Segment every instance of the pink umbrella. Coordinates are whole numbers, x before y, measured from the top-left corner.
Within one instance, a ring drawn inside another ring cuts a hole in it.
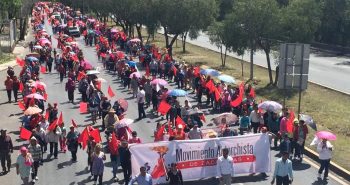
[[[111,33],[117,33],[119,31],[115,28],[112,28],[111,31]]]
[[[222,124],[223,119],[225,119],[226,123],[229,124],[234,124],[238,119],[238,118],[235,114],[231,113],[223,113],[219,115],[212,119],[216,125],[218,125]]]
[[[51,42],[48,40],[43,40],[38,42],[40,42],[40,45],[44,45],[47,44],[51,45]]]
[[[140,78],[141,76],[142,75],[138,72],[135,72],[129,75],[131,76],[128,77],[133,78],[135,76],[137,77],[135,78]]]
[[[91,63],[84,59],[81,63],[81,66],[85,68],[86,70],[90,70],[94,68],[92,67]]]
[[[37,93],[33,93],[28,95],[27,94],[26,98],[32,98],[40,100],[44,100],[45,98],[41,95]]]
[[[122,118],[124,119],[120,120],[119,125],[121,127],[127,127],[131,125],[134,121],[134,120],[127,118]]]
[[[163,79],[155,79],[151,81],[152,86],[153,85],[158,85],[156,84],[164,86],[168,85],[168,82]]]
[[[330,132],[326,131],[320,131],[316,133],[316,136],[320,139],[335,140],[336,140],[336,135]]]
[[[120,107],[121,107],[125,110],[123,111],[127,111],[128,107],[128,102],[124,99],[118,99],[117,102],[119,103]]]
[[[131,39],[130,42],[141,42],[141,40],[137,38],[133,38],[135,39]]]
[[[32,83],[31,86],[36,88],[39,89],[44,89],[42,90],[46,89],[46,84],[43,82],[40,81],[36,81]]]

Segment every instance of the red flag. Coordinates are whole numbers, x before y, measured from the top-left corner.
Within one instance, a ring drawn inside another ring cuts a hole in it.
[[[287,129],[288,133],[292,133],[293,131],[293,124],[295,117],[294,111],[293,110],[289,110],[290,112],[289,119],[287,121]]]
[[[172,128],[171,122],[169,120],[168,122],[168,132],[169,136],[174,136],[175,134]]]
[[[34,106],[35,105],[35,101],[34,98],[31,98],[29,104],[29,106]]]
[[[24,103],[21,101],[19,101],[18,104],[19,108],[23,111],[26,109]]]
[[[79,61],[78,56],[76,55],[74,55],[71,57],[73,61]]]
[[[215,96],[215,100],[218,101],[219,101],[220,97],[221,96],[219,91],[218,88],[215,87],[214,90]]]
[[[166,172],[164,164],[164,158],[160,157],[162,158],[158,158],[157,163],[152,172],[151,175],[153,179],[157,179],[167,174],[166,173]]]
[[[106,58],[106,54],[104,53],[100,53],[100,55],[102,58]]]
[[[186,124],[182,119],[181,117],[177,116],[176,120],[175,120],[177,128],[179,126],[177,125],[182,125],[182,128],[185,129],[186,125]]]
[[[44,97],[45,100],[49,99],[48,98],[48,94],[46,92],[43,97]]]
[[[36,88],[34,87],[33,86],[31,92],[34,93],[36,93]]]
[[[24,140],[29,140],[32,135],[32,132],[28,130],[23,127],[21,127],[20,132],[20,138]]]
[[[198,66],[194,68],[194,74],[195,76],[199,76],[200,72],[200,67]]]
[[[63,122],[63,115],[61,110],[60,115],[58,119],[57,124],[57,125],[61,126]]]
[[[57,125],[58,120],[56,118],[51,124],[50,122],[49,128],[48,126],[47,130],[51,131],[55,129]]]
[[[230,102],[231,107],[235,107],[239,106],[242,102],[243,101],[244,87],[244,82],[242,82],[239,87],[239,93],[238,97],[234,100]]]
[[[49,111],[46,111],[45,116],[45,120],[48,120],[49,116]]]
[[[163,137],[166,124],[163,124],[157,131],[155,135],[155,141],[154,139],[155,143],[157,141],[162,141],[163,139],[162,140]]]
[[[149,77],[150,75],[150,70],[149,66],[146,66],[146,69],[145,76]]]
[[[174,66],[172,66],[172,69],[175,77],[177,74],[177,68]]]
[[[214,90],[215,86],[213,82],[212,81],[211,79],[210,81],[206,83],[205,87],[209,89],[210,91],[211,92],[215,90],[215,88]]]
[[[112,99],[115,95],[115,94],[110,86],[108,88],[108,94]]]
[[[120,141],[118,140],[114,132],[112,133],[112,137],[110,141],[108,146],[111,153],[116,153],[118,150]]]
[[[92,131],[91,129],[89,133],[90,135],[91,136],[92,136],[96,142],[97,143],[101,142],[101,138],[100,134],[99,129],[92,129]]]
[[[230,102],[230,106],[233,107],[237,107],[241,104],[242,100],[241,96],[239,95],[236,99]]]
[[[22,92],[23,92],[24,87],[22,82],[20,82],[19,87],[19,91]]]
[[[81,72],[78,73],[78,75],[77,80],[80,81],[85,75],[85,73],[81,71]]]
[[[169,110],[170,110],[171,106],[165,101],[161,101],[160,105],[159,103],[158,112],[161,113],[162,115],[166,115]]]
[[[95,87],[99,90],[101,90],[101,86],[102,86],[100,81],[98,81],[95,83]]]
[[[74,127],[77,128],[77,125],[73,119],[72,118],[71,122]]]
[[[253,87],[250,88],[249,96],[253,98],[257,97],[256,96],[255,91]]]
[[[83,149],[85,149],[87,144],[87,139],[88,141],[89,137],[87,126],[79,136],[78,141],[79,143],[83,143],[82,144]]]
[[[40,72],[42,73],[46,73],[46,66],[40,66]]]
[[[18,57],[16,57],[16,63],[21,67],[23,67],[25,65],[25,61],[22,59]]]
[[[88,112],[87,109],[87,103],[84,102],[80,102],[80,108],[79,109],[80,113],[87,113]]]
[[[206,122],[206,118],[205,118],[204,114],[202,114],[199,116],[202,121]]]

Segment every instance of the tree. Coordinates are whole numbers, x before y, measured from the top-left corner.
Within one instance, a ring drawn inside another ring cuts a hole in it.
[[[350,0],[319,0],[319,4],[321,8],[321,23],[316,32],[315,37],[316,41],[334,45],[338,45],[347,46],[348,44],[350,25],[350,19],[349,15],[350,11]]]
[[[197,30],[203,29],[207,27],[213,19],[216,12],[216,8],[215,0],[161,0],[157,0],[156,7],[160,12],[159,13],[160,17],[159,18],[160,23],[164,30],[164,35],[167,49],[170,55],[172,55],[172,47],[178,36],[187,32],[192,29]],[[170,40],[168,35],[173,35],[173,38]]]
[[[225,66],[227,53],[228,47],[227,40],[224,35],[224,26],[223,22],[214,22],[213,24],[208,27],[208,34],[211,44],[215,44],[220,50],[221,64],[223,68]]]
[[[283,14],[282,15],[282,23],[281,23],[283,31],[282,39],[287,42],[309,42],[314,39],[314,35],[321,22],[320,20],[321,12],[321,8],[318,2],[314,0],[294,0],[290,2],[290,5],[282,9]]]
[[[264,46],[264,50],[267,57],[270,50],[270,44],[269,36],[273,36],[273,35],[278,33],[276,29],[276,25],[278,22],[278,9],[277,4],[275,0],[235,0],[233,7],[233,13],[230,15],[231,19],[235,21],[247,35],[248,48],[250,49],[250,79],[252,80],[254,76],[254,71],[253,69],[254,65],[253,56],[256,49],[257,45]],[[267,58],[270,80],[271,84],[273,82],[270,61],[268,56]]]

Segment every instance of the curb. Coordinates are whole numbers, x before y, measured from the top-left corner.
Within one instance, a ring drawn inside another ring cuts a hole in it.
[[[343,178],[348,181],[350,181],[350,171],[347,170],[343,168],[337,164],[332,161],[330,163],[330,170],[334,172],[339,176]],[[317,162],[319,162],[319,155],[315,152],[309,148],[307,147],[305,147],[304,152],[308,157]]]

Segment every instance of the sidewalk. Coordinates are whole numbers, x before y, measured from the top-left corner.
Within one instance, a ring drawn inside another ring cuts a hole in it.
[[[34,40],[34,36],[33,34],[32,27],[29,22],[27,33],[27,34],[24,41],[18,41],[12,53],[17,57],[23,58],[30,52],[28,47],[29,43],[30,42]],[[0,65],[0,71],[5,70],[10,66],[13,67],[17,65],[16,60],[14,60],[1,64]]]

